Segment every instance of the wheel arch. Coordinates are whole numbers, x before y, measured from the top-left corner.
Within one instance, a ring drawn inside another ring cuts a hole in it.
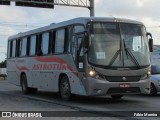
[[[158,91],[157,90],[156,86],[154,82],[151,82],[151,86],[153,86],[154,92],[153,96],[154,95],[156,95]]]
[[[155,86],[154,82],[151,82],[151,86],[152,84],[155,88]]]
[[[68,79],[69,81],[69,78],[67,74],[66,73],[62,73],[59,75],[58,82],[58,89],[60,92],[60,82],[63,76],[66,76]],[[69,83],[70,85],[70,80]]]

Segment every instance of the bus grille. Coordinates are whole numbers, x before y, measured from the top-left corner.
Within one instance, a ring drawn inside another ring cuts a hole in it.
[[[130,93],[140,93],[140,89],[137,87],[131,87],[129,88],[110,88],[107,93],[108,94],[120,94],[127,93],[125,94]]]
[[[141,77],[139,76],[105,76],[105,79],[110,82],[134,82],[139,81]]]

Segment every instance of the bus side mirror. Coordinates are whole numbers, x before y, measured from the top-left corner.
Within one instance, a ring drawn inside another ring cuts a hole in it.
[[[84,45],[87,50],[89,47],[89,38],[87,32],[88,31],[85,31],[84,38]]]
[[[150,52],[153,52],[153,39],[151,37],[149,40],[149,46]]]
[[[87,50],[89,47],[89,41],[87,36],[85,36],[84,43],[86,45],[84,45]]]
[[[152,34],[150,33],[145,34],[147,35],[147,39],[149,35],[150,36],[148,44],[149,44],[150,53],[151,52],[153,52],[153,43]]]

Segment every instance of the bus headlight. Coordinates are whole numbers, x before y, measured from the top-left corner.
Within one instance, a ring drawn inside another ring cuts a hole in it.
[[[148,76],[152,75],[151,74],[151,71],[148,71]]]
[[[89,70],[89,73],[88,73],[90,77],[92,77],[96,76],[96,74],[95,70]]]

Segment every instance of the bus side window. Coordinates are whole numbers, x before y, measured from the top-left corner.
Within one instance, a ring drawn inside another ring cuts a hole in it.
[[[42,54],[44,55],[48,54],[49,50],[49,32],[45,32],[47,33],[43,33],[42,36],[41,46]]]
[[[64,48],[65,36],[65,29],[61,29],[57,31],[56,30],[56,35],[55,48],[55,53],[63,53],[64,52]]]
[[[7,58],[10,58],[10,47],[11,43],[12,42],[8,41],[8,45],[7,52]]]
[[[11,57],[16,57],[16,40],[13,40],[12,43],[12,53]]]
[[[27,37],[23,38],[21,40],[21,44],[22,48],[21,46],[21,52],[20,56],[26,56],[27,51],[26,53],[27,49]]]
[[[7,58],[10,58],[11,56],[11,41],[9,41],[8,44],[8,49]]]
[[[72,31],[76,34],[77,33],[84,32],[84,26],[80,25],[75,25],[74,27],[74,31]]]
[[[37,36],[36,35],[32,35],[30,38],[30,43],[29,50],[29,54],[30,56],[34,56],[36,53],[36,44]]]

